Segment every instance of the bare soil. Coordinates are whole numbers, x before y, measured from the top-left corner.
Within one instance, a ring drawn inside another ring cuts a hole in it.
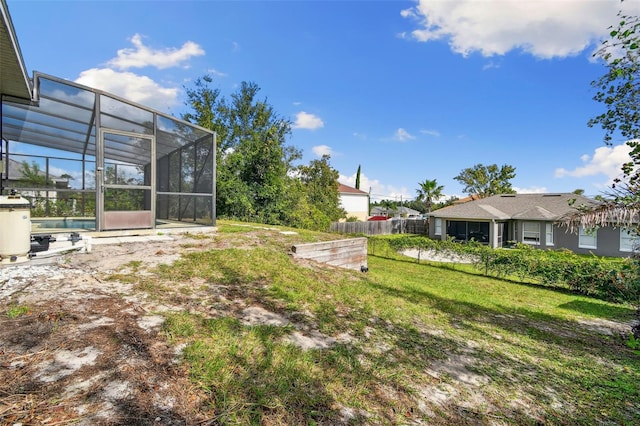
[[[29,311],[12,319],[9,315],[0,315],[0,424],[60,424],[71,423],[84,425],[137,424],[171,425],[208,424],[207,419],[215,417],[206,409],[206,396],[190,383],[186,369],[177,362],[179,354],[160,334],[163,317],[152,313],[173,308],[157,304],[128,284],[104,278],[113,273],[138,273],[127,266],[133,261],[142,263],[140,270],[162,263],[170,264],[185,251],[183,235],[155,240],[93,246],[91,253],[78,253],[61,256],[43,264],[36,262],[0,268],[0,313],[9,312],[11,307],[26,306]]]

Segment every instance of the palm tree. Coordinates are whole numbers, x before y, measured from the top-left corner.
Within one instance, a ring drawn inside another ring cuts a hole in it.
[[[425,204],[426,210],[426,214],[431,212],[432,203],[434,199],[438,199],[442,197],[442,192],[444,188],[442,185],[438,185],[436,179],[430,180],[426,178],[424,182],[419,182],[420,187],[417,189],[418,199],[423,200]]]

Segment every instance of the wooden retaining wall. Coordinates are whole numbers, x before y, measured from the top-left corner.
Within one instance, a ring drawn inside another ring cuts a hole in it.
[[[428,220],[402,219],[391,219],[393,220],[379,221],[353,222],[340,222],[332,223],[330,230],[333,232],[349,234],[363,234],[369,236],[375,235],[396,234],[408,233],[409,234],[428,235]]]
[[[349,269],[359,270],[363,267],[368,269],[367,260],[367,238],[354,238],[348,239],[323,242],[299,244],[292,246],[291,251],[291,255],[295,258],[301,258]]]

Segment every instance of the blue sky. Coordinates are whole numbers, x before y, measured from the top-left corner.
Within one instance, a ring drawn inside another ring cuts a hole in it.
[[[603,106],[592,100],[595,92],[590,83],[604,73],[605,67],[591,56],[616,20],[618,0],[573,0],[305,1],[204,1],[58,1],[6,0],[28,71],[39,71],[102,89],[177,116],[185,112],[184,89],[206,73],[214,77],[214,87],[227,97],[244,81],[254,82],[277,113],[295,123],[288,143],[302,150],[304,163],[327,153],[342,182],[354,186],[357,167],[362,166],[361,189],[371,191],[372,199],[414,199],[420,181],[436,178],[447,196],[465,196],[455,177],[462,169],[479,164],[509,164],[517,168],[513,186],[519,192],[570,192],[580,187],[589,195],[601,194],[620,172],[620,164],[628,159],[628,150],[622,139],[614,139],[613,147],[604,146],[602,129],[587,127],[587,120],[603,111]],[[626,0],[623,4],[628,12],[640,14],[640,0]]]

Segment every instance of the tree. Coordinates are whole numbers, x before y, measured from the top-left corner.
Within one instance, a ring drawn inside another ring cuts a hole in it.
[[[193,89],[185,87],[185,91],[187,96],[186,105],[192,108],[192,112],[188,112],[182,115],[183,119],[188,122],[197,124],[200,126],[216,132],[216,139],[218,154],[226,152],[229,148],[227,145],[227,128],[224,122],[225,105],[220,96],[220,90],[208,87],[213,81],[212,76],[206,75],[195,80]]]
[[[127,189],[113,188],[105,189],[104,196],[104,207],[106,211],[121,210],[129,211],[136,210],[144,210],[144,191]],[[137,183],[139,176],[128,176],[126,172],[119,172],[116,164],[110,164],[105,166],[104,175],[104,179],[106,183],[120,185],[130,185]]]
[[[323,155],[320,160],[312,160],[308,166],[299,166],[299,173],[300,179],[306,189],[308,203],[320,212],[331,222],[346,217],[346,211],[341,207],[340,202],[338,179],[339,175],[338,171],[332,168],[329,163],[330,159],[330,155]]]
[[[614,223],[619,226],[635,228],[637,233],[640,217],[640,17],[624,15],[621,10],[618,14],[619,21],[616,26],[610,27],[610,39],[604,41],[601,48],[593,55],[605,61],[608,71],[591,85],[598,90],[593,99],[604,104],[606,111],[587,121],[588,126],[600,125],[605,130],[604,141],[609,146],[614,136],[619,135],[627,140],[626,144],[631,148],[629,161],[622,165],[623,179],[616,179],[611,190],[603,196],[595,197],[601,203],[595,208],[579,208],[579,212],[565,219],[563,223],[573,230],[580,226],[587,228],[594,228]]]
[[[389,213],[391,210],[391,212],[395,211],[396,207],[396,203],[395,202],[391,200],[386,199],[379,202],[380,206],[384,209],[385,213],[385,216],[389,217]]]
[[[510,165],[503,165],[499,168],[496,164],[486,166],[482,164],[477,164],[470,168],[463,169],[454,179],[465,185],[463,192],[472,195],[477,195],[482,198],[498,194],[514,194],[515,190],[512,188],[510,180],[515,177],[515,168]]]
[[[41,170],[39,165],[33,160],[30,165],[27,161],[22,161],[21,166],[19,172],[21,176],[20,181],[26,184],[36,187],[44,187],[48,185],[52,184],[52,182],[46,178],[45,172]]]
[[[415,198],[417,199],[403,201],[402,205],[405,207],[418,211],[421,213],[425,213],[425,205],[424,201],[418,198]],[[432,205],[432,209],[436,206],[436,202]]]
[[[608,192],[606,197],[596,196],[597,206],[575,206],[578,210],[576,214],[570,215],[562,219],[561,224],[565,226],[572,232],[576,232],[580,226],[587,229],[592,229],[613,224],[623,228],[634,229],[637,234],[639,230],[638,223],[640,220],[640,204],[637,200],[640,193],[640,188],[636,185],[634,188],[626,184],[613,188]]]
[[[442,193],[444,186],[438,185],[436,179],[430,180],[426,178],[424,182],[419,182],[419,187],[417,190],[418,199],[423,200],[426,208],[426,213],[430,213],[432,207],[433,201],[441,198],[443,194]]]
[[[356,189],[360,189],[360,182],[361,166],[359,165],[357,170],[355,183],[355,187]]]
[[[217,189],[216,194],[217,212],[219,216],[277,224],[286,224],[287,209],[291,194],[287,192],[292,179],[293,162],[301,157],[301,153],[295,148],[286,144],[286,138],[291,132],[291,121],[280,117],[266,99],[262,100],[257,99],[260,88],[254,83],[242,82],[238,90],[231,95],[230,101],[220,97],[220,92],[209,87],[213,80],[209,75],[196,80],[194,89],[187,89],[187,103],[193,110],[182,116],[186,121],[196,123],[217,133]]]
[[[610,39],[604,41],[601,47],[593,56],[602,59],[606,64],[609,70],[601,77],[591,83],[598,90],[593,99],[604,104],[606,111],[589,120],[588,125],[592,127],[599,124],[605,131],[604,142],[609,145],[614,135],[618,134],[627,140],[627,145],[631,148],[630,159],[622,168],[625,178],[629,178],[631,189],[640,178],[640,133],[640,17],[624,15],[621,10],[618,14],[619,21],[616,27],[610,27]]]

